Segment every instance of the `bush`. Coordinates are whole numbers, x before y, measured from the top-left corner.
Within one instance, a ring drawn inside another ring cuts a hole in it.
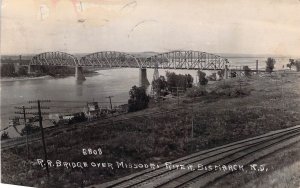
[[[133,86],[131,90],[129,91],[130,99],[128,101],[128,111],[131,112],[132,112],[144,109],[148,107],[149,99],[148,94],[147,96],[146,91],[144,87],[141,87]]]
[[[251,75],[251,69],[247,66],[243,66],[243,68],[245,76],[250,77]]]
[[[246,88],[240,88],[239,86],[235,86],[229,83],[221,83],[216,86],[216,88],[211,92],[221,96],[237,97],[240,96],[246,96],[250,94],[251,90]]]
[[[202,96],[207,94],[206,88],[202,86],[198,86],[200,87],[194,87],[187,89],[186,94],[187,97],[192,97],[190,98],[194,97],[197,97]]]
[[[208,83],[208,79],[206,79],[205,75],[206,77],[206,73],[202,72],[203,71],[198,70],[197,74],[198,73],[199,80],[199,84],[202,85],[206,85]]]
[[[232,85],[226,82],[227,83],[220,83],[216,86],[219,88],[224,89],[232,88]]]
[[[287,65],[288,68],[289,66],[290,70],[292,66],[295,66],[296,67],[296,71],[299,72],[300,70],[300,61],[297,60],[296,62],[294,59],[289,59],[290,63],[288,64]]]
[[[1,140],[5,140],[10,138],[8,132],[4,131],[1,136]]]
[[[40,127],[38,126],[34,126],[30,124],[27,124],[21,131],[21,136],[33,134],[39,131],[40,131]]]
[[[275,59],[271,58],[272,57],[269,57],[266,62],[266,72],[267,72],[271,74],[273,72],[274,66],[276,62]]]

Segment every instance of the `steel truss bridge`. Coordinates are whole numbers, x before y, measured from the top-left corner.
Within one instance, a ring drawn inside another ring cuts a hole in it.
[[[214,70],[220,70],[225,69],[225,65],[230,62],[228,60],[217,55],[199,51],[174,51],[157,54],[146,58],[138,58],[133,55],[127,53],[111,51],[106,51],[93,53],[82,57],[79,59],[73,55],[67,53],[56,51],[58,52],[47,52],[39,54],[33,57],[28,65],[41,65],[60,66],[83,67],[115,68],[147,68],[170,69],[191,69]]]

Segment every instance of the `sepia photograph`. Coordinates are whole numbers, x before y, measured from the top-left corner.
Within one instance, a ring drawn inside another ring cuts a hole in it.
[[[0,132],[1,140],[0,187],[9,188],[27,187],[48,188],[271,188],[300,188],[300,0],[65,0],[0,0]]]

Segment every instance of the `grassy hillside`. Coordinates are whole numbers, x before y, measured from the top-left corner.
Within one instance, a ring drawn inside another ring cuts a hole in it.
[[[75,162],[81,161],[90,162],[110,162],[123,161],[127,163],[161,163],[198,151],[269,132],[269,131],[293,126],[300,121],[300,90],[299,86],[300,74],[279,72],[272,75],[257,75],[250,78],[223,80],[206,86],[207,95],[194,98],[181,97],[178,105],[176,97],[167,99],[158,103],[152,103],[148,109],[126,115],[130,120],[119,122],[112,121],[110,125],[105,125],[100,122],[94,127],[82,127],[63,133],[58,133],[51,139],[47,140],[48,159]],[[30,162],[25,162],[26,151],[25,147],[10,150],[2,153],[2,182],[6,183],[27,185],[43,187],[53,187],[59,185],[66,185],[66,187],[76,187],[109,181],[136,171],[135,169],[85,168],[67,169],[63,167],[50,167],[51,175],[49,179],[45,179],[45,170],[36,164],[36,159],[43,159],[42,143],[30,145]],[[86,147],[95,148],[101,148],[104,153],[100,156],[83,156],[81,150]],[[162,112],[154,116],[129,118],[138,115],[148,114],[155,112]],[[170,114],[165,111],[181,108]],[[194,132],[192,138],[192,119]]]

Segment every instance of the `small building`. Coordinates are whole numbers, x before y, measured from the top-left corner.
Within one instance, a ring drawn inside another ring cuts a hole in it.
[[[94,119],[99,117],[100,115],[100,109],[98,103],[99,102],[89,102],[88,101],[87,106],[86,112],[85,112],[89,120],[90,119]]]

